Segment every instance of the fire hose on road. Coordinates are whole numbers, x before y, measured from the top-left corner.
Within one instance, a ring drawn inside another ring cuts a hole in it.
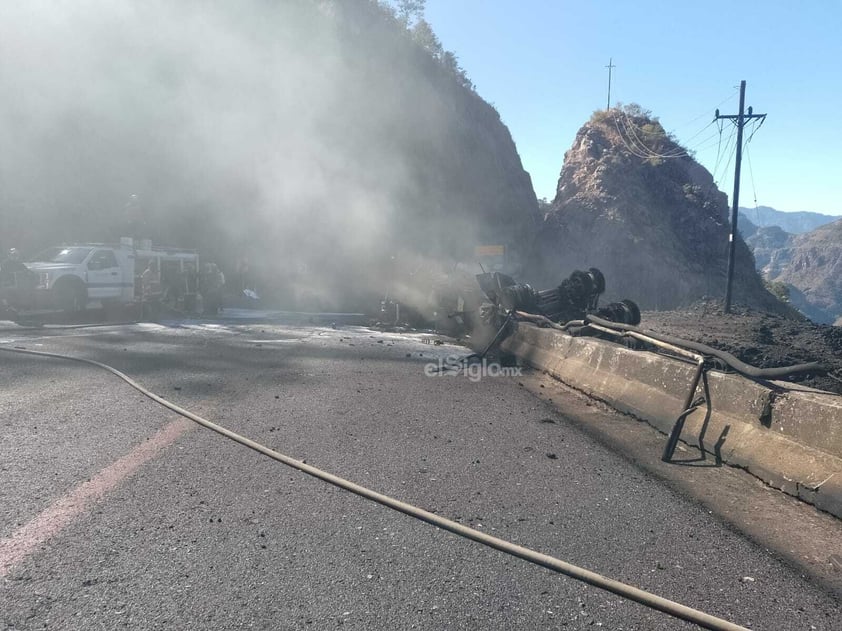
[[[586,583],[663,613],[714,631],[749,631],[744,627],[601,575],[556,558],[490,535],[354,483],[285,455],[201,417],[152,392],[124,373],[107,364],[85,358],[21,348],[0,348],[4,352],[75,361],[100,368],[116,376],[147,397],[174,412],[200,425],[272,459],[335,486],[417,519],[502,552]]]

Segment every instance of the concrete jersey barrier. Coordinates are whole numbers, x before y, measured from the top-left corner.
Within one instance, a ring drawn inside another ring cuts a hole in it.
[[[707,370],[694,398],[706,397],[710,405],[701,404],[687,419],[682,435],[683,442],[696,445],[727,464],[744,468],[771,486],[801,499],[842,518],[842,396],[780,382],[756,382],[739,375]],[[561,331],[519,322],[515,332],[502,343],[503,350],[513,353],[529,365],[546,372],[568,385],[649,423],[668,434],[682,410],[696,367],[692,363],[646,351],[634,351],[616,343],[589,337],[573,337]]]

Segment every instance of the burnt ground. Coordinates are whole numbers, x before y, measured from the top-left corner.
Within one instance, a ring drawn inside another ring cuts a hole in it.
[[[831,373],[842,378],[842,327],[815,324],[807,320],[800,321],[751,309],[743,306],[733,306],[731,315],[722,314],[722,302],[702,301],[682,309],[670,311],[647,311],[642,314],[641,328],[702,343],[729,352],[745,362],[763,368],[776,367],[815,361],[827,366]],[[811,374],[795,377],[790,380],[808,386],[842,394],[842,382],[826,374]]]
[[[0,327],[0,346],[21,346],[103,361],[121,368],[155,392],[270,447],[439,514],[758,630],[837,630],[840,611],[836,559],[842,552],[840,525],[835,520],[728,467],[667,465],[659,460],[664,436],[535,374],[472,378],[467,373],[431,376],[426,367],[466,353],[462,346],[423,344],[428,334],[396,335],[350,326],[291,326],[270,322],[236,323],[214,320],[34,331]],[[0,470],[0,629],[327,629],[545,629],[674,631],[691,627],[607,593],[517,561],[324,484],[199,428],[185,430],[168,448],[155,438],[180,427],[171,414],[100,370],[69,362],[1,353],[0,362],[0,425],[4,439]],[[89,489],[109,471],[126,471],[137,449],[151,457],[97,497],[71,504],[75,489]],[[613,429],[603,442],[583,426]],[[634,444],[610,442],[630,434],[641,435]],[[46,523],[44,515],[58,518],[41,530],[26,525]],[[641,470],[639,462],[652,462],[657,469]],[[737,524],[752,526],[746,538]]]

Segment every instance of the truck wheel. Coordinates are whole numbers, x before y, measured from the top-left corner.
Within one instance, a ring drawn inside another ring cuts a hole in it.
[[[81,281],[77,282],[67,281],[56,285],[54,289],[57,307],[67,312],[77,312],[84,309],[87,303],[87,289]]]

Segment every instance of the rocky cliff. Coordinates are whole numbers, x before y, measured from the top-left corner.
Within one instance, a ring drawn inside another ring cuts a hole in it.
[[[666,134],[658,121],[636,107],[596,113],[579,131],[571,148],[566,152],[555,199],[545,217],[539,241],[542,268],[551,273],[540,278],[544,283],[572,268],[596,266],[604,272],[608,283],[607,298],[630,297],[646,309],[668,309],[685,305],[706,296],[721,297],[725,292],[729,225],[727,197],[715,188],[711,175]],[[742,239],[738,237],[734,302],[778,312],[788,309],[765,290],[751,254]]]
[[[771,260],[763,270],[769,280],[785,283],[790,287],[792,304],[815,321],[821,323],[833,323],[842,317],[842,220],[838,220],[808,233],[790,236],[780,248],[774,251]]]
[[[842,284],[840,280],[842,248],[842,220],[815,213],[793,213],[800,216],[788,221],[778,222],[796,229],[805,225],[805,221],[820,221],[820,227],[799,233],[784,230],[780,225],[770,225],[759,227],[743,217],[740,224],[746,243],[753,253],[758,271],[770,282],[786,286],[792,305],[816,322],[842,324]],[[774,215],[767,213],[766,221],[777,220],[781,212]]]
[[[7,149],[0,156],[0,246],[16,246],[30,252],[60,242],[113,240],[122,235],[152,238],[156,242],[196,248],[230,272],[242,256],[269,281],[297,283],[293,270],[309,270],[306,283],[320,286],[329,297],[382,289],[394,261],[404,257],[413,270],[424,261],[470,258],[476,243],[505,243],[516,257],[530,245],[537,225],[537,201],[510,134],[495,109],[474,92],[450,53],[429,46],[435,35],[423,38],[384,4],[371,0],[246,0],[239,4],[152,1],[133,4],[131,20],[119,5],[52,7],[49,19],[34,20],[25,4],[4,7],[0,41],[25,42],[0,59],[0,138]]]
[[[746,244],[752,251],[754,255],[757,269],[767,279],[774,280],[788,263],[790,258],[788,247],[791,242],[793,235],[785,231],[780,226],[769,226],[767,227],[755,227],[751,235],[745,237]]]

